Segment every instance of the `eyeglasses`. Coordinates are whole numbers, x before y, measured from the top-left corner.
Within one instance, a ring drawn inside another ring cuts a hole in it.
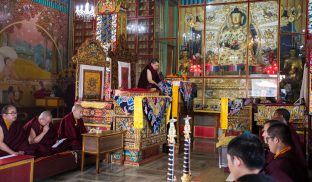
[[[266,141],[268,144],[268,141],[271,137],[271,139],[275,138],[273,137],[268,136],[267,138],[266,136]]]
[[[7,113],[5,114],[17,115],[17,113],[15,112],[11,112],[13,113]]]

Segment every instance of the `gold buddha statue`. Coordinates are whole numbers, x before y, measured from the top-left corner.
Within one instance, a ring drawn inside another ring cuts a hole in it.
[[[285,88],[286,92],[285,100],[290,103],[293,103],[299,99],[301,85],[303,72],[302,60],[297,56],[296,51],[295,49],[291,49],[289,53],[289,58],[285,59],[284,66],[284,72],[286,76],[286,79],[283,79],[280,84],[281,88]]]
[[[187,51],[183,51],[181,59],[179,61],[179,71],[182,76],[187,76],[189,71],[190,63],[189,65],[188,53]]]
[[[242,11],[237,8],[233,8],[235,9],[230,13],[228,23],[222,29],[220,34],[219,43],[220,48],[219,51],[220,51],[219,58],[219,64],[223,65],[234,64],[241,64],[245,62],[246,58],[246,43],[247,39],[245,26],[246,22],[246,16]]]
[[[296,50],[295,49],[291,49],[289,52],[289,56],[286,60],[285,58],[284,67],[284,71],[286,75],[289,79],[300,80],[302,79],[303,70],[302,61],[296,54]]]

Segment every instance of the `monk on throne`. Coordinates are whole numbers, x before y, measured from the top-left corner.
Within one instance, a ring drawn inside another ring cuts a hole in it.
[[[12,154],[16,155],[21,154],[33,155],[36,156],[38,149],[38,145],[33,145],[29,144],[27,140],[27,136],[24,130],[23,131],[23,126],[20,122],[16,121],[17,117],[17,111],[14,105],[7,105],[2,108],[1,112],[0,123],[0,156],[9,155],[7,154]]]
[[[67,141],[70,142],[70,148],[73,150],[81,150],[82,148],[82,138],[81,134],[86,133],[87,131],[85,127],[82,119],[83,113],[83,107],[79,104],[75,104],[72,108],[72,112],[71,112],[64,117],[61,122],[58,131],[58,137],[59,139],[66,138]]]

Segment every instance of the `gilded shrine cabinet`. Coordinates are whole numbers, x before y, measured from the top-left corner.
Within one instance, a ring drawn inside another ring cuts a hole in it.
[[[188,1],[180,1],[179,6],[178,37],[178,45],[179,55],[177,73],[197,85],[197,96],[194,100],[194,135],[196,145],[196,138],[209,138],[216,139],[218,127],[228,132],[252,130],[252,109],[251,104],[273,102],[280,100],[284,103],[293,104],[299,97],[305,60],[306,10],[306,1],[284,0],[261,1],[249,0],[222,0],[216,1],[196,1],[196,4]],[[221,98],[228,98],[229,100],[222,102]],[[302,96],[307,99],[306,95]],[[303,85],[306,85],[304,80]]]

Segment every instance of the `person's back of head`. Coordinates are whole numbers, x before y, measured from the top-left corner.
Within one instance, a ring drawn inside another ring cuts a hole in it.
[[[253,174],[258,174],[263,167],[265,163],[265,156],[264,149],[260,140],[257,136],[254,135],[249,133],[245,133],[231,140],[228,146],[227,154],[228,166],[233,177],[235,181],[236,180],[246,175]]]
[[[273,139],[276,138],[280,140],[285,146],[289,146],[293,144],[292,141],[291,133],[289,128],[286,124],[282,123],[278,123],[280,124],[275,124],[269,127],[267,131],[268,135],[268,137]]]
[[[272,177],[262,174],[251,174],[243,176],[236,180],[236,182],[276,182]]]
[[[288,124],[290,119],[290,113],[287,109],[283,108],[280,108],[276,110],[275,111],[274,115],[277,115],[282,117],[286,122],[286,124]]]
[[[228,146],[228,150],[227,153],[232,157],[236,156],[242,160],[247,168],[250,169],[260,169],[264,166],[265,162],[265,155],[263,146],[259,138],[255,135],[248,133],[239,136],[231,140]]]

